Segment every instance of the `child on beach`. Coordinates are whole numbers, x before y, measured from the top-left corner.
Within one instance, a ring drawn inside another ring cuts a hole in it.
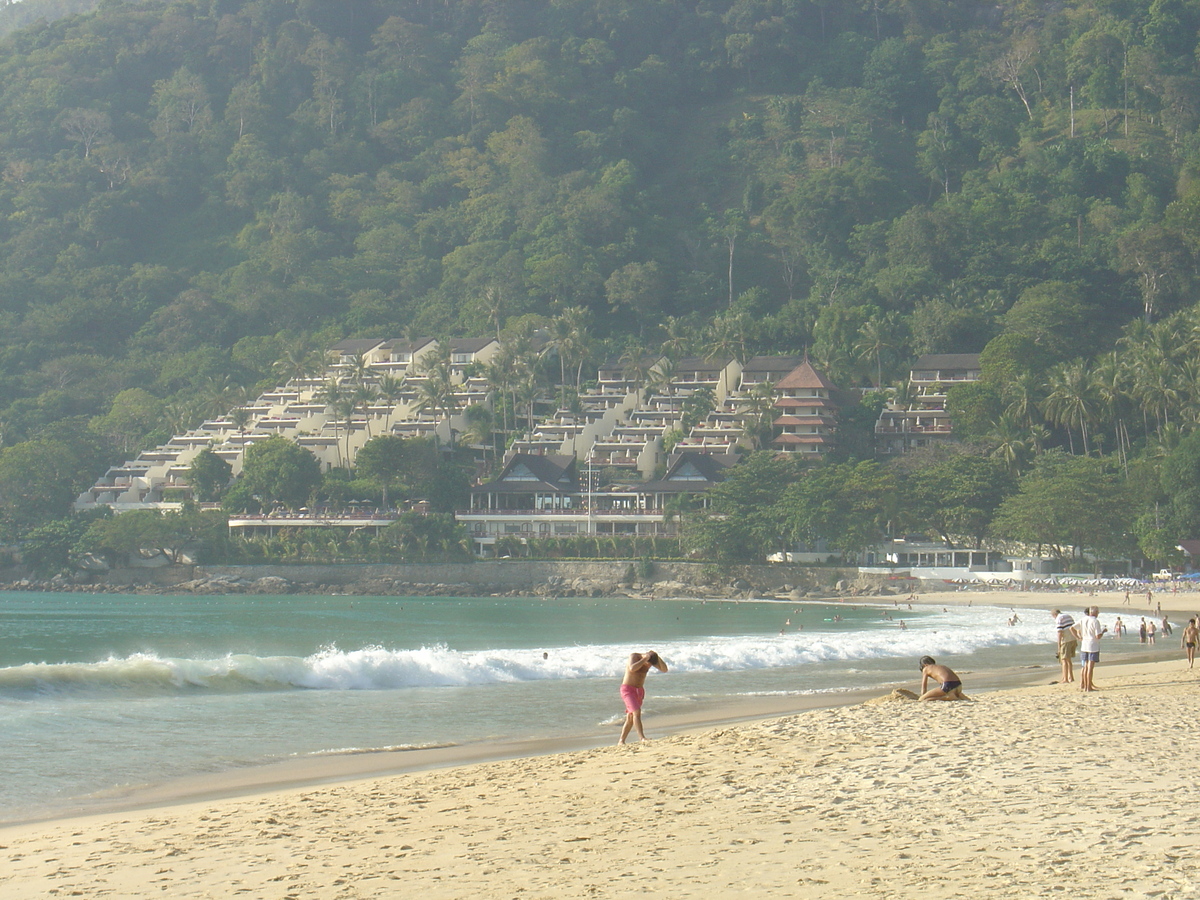
[[[942,700],[947,701],[970,699],[962,692],[962,682],[953,670],[946,666],[937,664],[933,657],[925,656],[919,660],[922,675],[922,679],[919,700],[924,701]],[[926,691],[928,683],[931,679],[941,684]]]

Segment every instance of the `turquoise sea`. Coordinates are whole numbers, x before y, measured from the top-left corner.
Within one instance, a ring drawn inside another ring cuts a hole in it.
[[[529,737],[614,736],[623,711],[616,689],[629,651],[654,648],[669,661],[671,672],[648,683],[647,728],[657,715],[757,695],[834,691],[898,681],[917,687],[915,659],[929,653],[957,668],[978,669],[1036,663],[1054,666],[1049,613],[1023,609],[1021,624],[1008,626],[1009,609],[874,606],[766,601],[647,601],[624,599],[473,599],[317,596],[137,596],[0,592],[0,772],[0,822],[47,815],[80,799],[126,787],[312,755]]]

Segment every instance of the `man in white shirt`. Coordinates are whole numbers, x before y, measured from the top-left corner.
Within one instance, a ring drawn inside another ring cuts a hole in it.
[[[1094,667],[1099,658],[1100,642],[1107,629],[1100,624],[1098,618],[1098,606],[1085,609],[1083,618],[1079,624],[1072,629],[1080,643],[1081,663],[1081,691],[1089,692],[1095,690],[1093,680]]]

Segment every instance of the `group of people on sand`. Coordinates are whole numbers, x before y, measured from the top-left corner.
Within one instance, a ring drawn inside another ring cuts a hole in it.
[[[1077,650],[1080,654],[1081,670],[1080,691],[1094,691],[1093,673],[1095,665],[1099,660],[1100,641],[1110,630],[1098,622],[1099,608],[1092,606],[1085,609],[1082,620],[1078,623],[1068,614],[1056,608],[1050,612],[1054,616],[1057,635],[1057,657],[1061,665],[1060,683],[1071,683],[1075,682],[1073,661]],[[1181,649],[1185,650],[1189,668],[1193,667],[1197,646],[1200,642],[1200,616],[1190,618],[1181,635]],[[1142,618],[1139,627],[1139,642],[1153,645],[1159,632],[1154,621]],[[1121,618],[1117,617],[1112,635],[1119,639],[1126,630]],[[1169,620],[1164,615],[1161,625],[1161,634],[1165,637],[1174,633]]]
[[[632,730],[636,732],[640,740],[646,740],[642,722],[642,711],[645,695],[645,681],[652,668],[664,673],[668,671],[668,665],[654,649],[646,652],[634,652],[629,657],[620,689],[620,693],[626,709],[626,715],[617,745],[625,745]],[[961,678],[947,666],[939,664],[930,656],[923,656],[919,662],[922,677],[919,701],[950,701],[971,699],[963,693]]]
[[[1061,665],[1060,683],[1075,683],[1074,657],[1078,651],[1080,657],[1080,691],[1094,692],[1094,669],[1100,658],[1101,641],[1110,630],[1100,623],[1098,606],[1086,607],[1079,622],[1059,608],[1050,611],[1055,620],[1057,643],[1056,656]],[[645,740],[641,716],[645,693],[645,680],[651,669],[668,672],[667,664],[655,651],[635,652],[629,657],[621,687],[621,695],[627,712],[618,743],[625,744],[630,733],[635,730],[641,740]],[[932,657],[924,656],[919,662],[922,679],[918,700],[969,700],[963,692],[961,680],[953,670],[936,662]],[[1185,650],[1189,668],[1193,667],[1197,649],[1200,645],[1200,616],[1190,618],[1181,635],[1181,649]],[[1154,643],[1155,624],[1143,618],[1139,630],[1143,642]],[[1119,638],[1125,633],[1125,626],[1118,616],[1113,636]],[[1173,633],[1170,624],[1164,616],[1161,632],[1164,636]],[[1008,625],[1015,625],[1019,620],[1015,612]]]

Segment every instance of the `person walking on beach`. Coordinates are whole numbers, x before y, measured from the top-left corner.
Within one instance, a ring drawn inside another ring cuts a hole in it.
[[[1190,618],[1182,633],[1181,640],[1181,648],[1185,649],[1187,659],[1189,664],[1188,669],[1193,668],[1197,642],[1200,635],[1200,629],[1197,628],[1197,620],[1194,618]]]
[[[1069,683],[1074,681],[1073,664],[1073,659],[1078,645],[1073,632],[1074,622],[1072,617],[1056,608],[1051,613],[1055,618],[1055,623],[1057,635],[1057,646],[1056,657],[1061,663],[1060,683]]]
[[[941,700],[945,701],[964,700],[970,699],[962,692],[962,682],[953,670],[946,666],[937,664],[933,657],[925,656],[919,660],[922,676],[919,700],[924,701]],[[940,684],[926,691],[928,683],[931,679]]]
[[[1149,645],[1154,645],[1156,642],[1156,623],[1152,620],[1148,623],[1147,630],[1147,637]]]
[[[668,671],[667,665],[655,651],[651,650],[644,654],[635,652],[630,655],[626,668],[620,691],[626,710],[626,716],[618,743],[624,745],[631,730],[636,729],[640,740],[646,740],[642,725],[641,712],[645,694],[644,685],[647,675],[652,667],[663,673]]]
[[[1108,631],[1098,621],[1098,607],[1093,606],[1084,610],[1084,614],[1081,621],[1073,630],[1080,643],[1081,667],[1080,690],[1084,692],[1094,692],[1094,668],[1099,659],[1101,638]]]

